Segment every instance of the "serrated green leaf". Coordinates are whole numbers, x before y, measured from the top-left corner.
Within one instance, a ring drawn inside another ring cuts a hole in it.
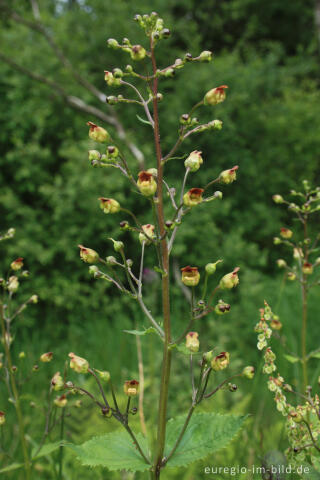
[[[121,470],[138,471],[147,471],[151,466],[145,462],[135,447],[132,440],[127,432],[123,431],[117,431],[101,436],[94,437],[81,445],[68,444],[65,446],[72,448],[78,455],[78,460],[84,465],[93,467],[98,466],[106,467],[111,471]],[[145,455],[148,451],[147,440],[139,433],[136,437]]]
[[[123,330],[123,332],[130,334],[139,336],[143,336],[152,333],[157,333],[156,329],[152,327],[150,327],[147,329],[142,331],[134,330]]]
[[[146,124],[152,126],[150,122],[150,121],[144,119],[137,114],[136,115],[136,116],[141,123]]]
[[[213,413],[199,413],[193,415],[180,444],[172,457],[167,464],[168,467],[178,467],[185,466],[195,461],[200,460],[226,446],[238,432],[246,418],[246,416],[225,415]],[[187,416],[180,416],[168,421],[167,428],[165,456],[168,456],[174,445],[181,431]]]
[[[38,447],[35,447],[32,452],[32,460],[37,459],[44,456],[49,455],[60,447],[64,445],[64,442],[62,441],[56,441],[58,442],[49,443],[44,445],[39,452],[39,453],[36,454]]]
[[[295,363],[300,361],[300,358],[299,357],[291,356],[293,355],[284,354],[284,358],[289,361],[289,362],[294,364]]]
[[[23,467],[25,465],[22,463],[13,463],[8,466],[3,468],[0,470],[0,474],[3,473],[15,470]]]

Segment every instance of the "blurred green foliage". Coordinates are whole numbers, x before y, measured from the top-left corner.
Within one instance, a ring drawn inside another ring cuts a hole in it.
[[[118,2],[95,0],[39,0],[41,18],[53,34],[57,43],[79,73],[108,95],[115,93],[103,81],[103,70],[127,65],[128,57],[106,48],[106,39],[128,37],[136,43],[143,42],[143,34],[130,19],[135,14],[157,10],[172,31],[172,37],[159,47],[159,64],[163,66],[189,51],[195,55],[205,48],[214,51],[213,64],[191,64],[177,74],[177,78],[159,83],[164,99],[160,109],[163,150],[168,151],[176,140],[179,118],[211,88],[221,84],[229,85],[226,102],[212,110],[199,110],[201,120],[221,119],[224,123],[223,131],[190,138],[179,151],[180,156],[196,149],[203,151],[204,164],[199,172],[189,176],[189,188],[201,186],[227,168],[239,165],[238,181],[231,186],[222,187],[225,199],[198,208],[187,217],[178,234],[173,256],[178,267],[188,264],[202,266],[223,257],[224,261],[218,272],[226,273],[236,265],[241,267],[240,290],[223,298],[232,304],[231,315],[217,319],[211,316],[198,327],[204,343],[231,350],[234,367],[259,362],[252,330],[264,298],[279,311],[291,350],[298,351],[299,319],[298,287],[291,285],[279,294],[281,279],[274,265],[280,251],[271,251],[273,237],[288,220],[285,210],[275,207],[270,197],[276,193],[285,195],[305,178],[316,184],[320,177],[319,63],[312,0],[284,2],[278,0],[231,0],[227,2],[185,0]],[[102,170],[90,168],[86,151],[95,146],[88,140],[86,121],[95,119],[72,109],[50,88],[33,80],[0,60],[0,155],[2,168],[0,174],[1,231],[12,226],[18,229],[15,240],[6,244],[6,256],[0,256],[2,272],[15,257],[22,256],[32,274],[30,284],[41,300],[37,308],[25,313],[15,350],[23,349],[36,358],[45,350],[54,350],[61,365],[69,350],[91,358],[98,368],[108,368],[122,379],[136,374],[135,340],[120,331],[147,324],[133,302],[119,295],[110,285],[93,281],[79,260],[78,243],[94,248],[103,256],[114,254],[107,237],[120,238],[126,242],[126,256],[138,262],[139,244],[134,235],[119,233],[118,222],[126,218],[106,217],[98,207],[98,196],[112,196],[140,216],[143,223],[151,222],[144,199],[132,193],[129,185],[112,169]],[[258,375],[253,388],[243,383],[233,396],[221,393],[211,404],[218,409],[255,413],[250,421],[252,438],[244,430],[235,446],[217,457],[214,462],[258,462],[264,451],[274,447],[274,438],[278,438],[281,449],[281,419],[273,410],[272,397]],[[78,85],[59,61],[41,35],[13,21],[4,13],[2,22],[0,51],[23,67],[60,83],[69,95],[76,95],[92,105],[105,109],[87,90]],[[147,169],[155,165],[151,131],[136,119],[137,107],[118,105],[115,109],[129,136],[144,153]],[[187,404],[187,384],[182,375],[187,368],[182,358],[174,367],[172,406],[179,411]],[[74,420],[71,429],[80,441],[105,428],[105,422],[96,419],[96,414],[89,410],[81,431]],[[177,284],[172,291],[174,331],[178,331],[185,322],[187,307]],[[146,377],[156,375],[159,369],[160,354],[155,353],[157,340],[148,337],[143,351],[147,366]],[[179,190],[184,172],[183,159],[168,163],[167,182]],[[14,0],[8,4],[25,18],[33,21],[29,2]],[[158,287],[156,282],[147,286],[149,304],[159,308]],[[184,477],[168,474],[168,478],[197,479],[200,466],[189,468]],[[285,375],[292,375],[299,381],[299,369],[278,361]],[[310,330],[316,326],[317,300],[311,298]],[[74,473],[71,465],[67,479],[87,478],[86,469]],[[140,167],[125,147],[131,169],[137,174]],[[157,382],[146,387],[152,401],[157,395]],[[155,260],[148,253],[146,266],[153,268]],[[317,338],[312,338],[309,347],[317,347]],[[319,371],[314,360],[314,382]],[[97,472],[89,478],[105,478]]]

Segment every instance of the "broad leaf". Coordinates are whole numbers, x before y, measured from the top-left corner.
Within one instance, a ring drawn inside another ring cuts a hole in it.
[[[295,363],[300,361],[300,358],[292,355],[284,354],[284,358],[289,361],[289,362],[294,364]]]
[[[122,330],[126,333],[138,336],[142,336],[146,335],[150,333],[154,333],[158,334],[155,328],[151,327],[150,327],[147,329],[142,331],[134,330]]]
[[[185,466],[195,461],[202,459],[224,447],[228,444],[241,428],[246,416],[223,415],[214,413],[199,413],[193,415],[180,444],[172,457],[167,464],[168,467],[180,467]],[[181,431],[187,416],[180,416],[168,421],[167,428],[167,436],[166,441],[165,456],[168,456],[174,445]]]
[[[49,455],[56,450],[61,446],[64,446],[64,442],[60,441],[56,441],[58,442],[49,443],[44,445],[39,452],[40,453],[37,453],[38,447],[36,447],[33,449],[32,456],[32,460],[34,460],[44,456]]]
[[[118,470],[145,471],[149,469],[150,465],[145,462],[135,447],[131,438],[127,432],[123,431],[117,431],[101,436],[94,437],[81,445],[76,445],[70,444],[66,445],[74,450],[78,454],[78,458],[82,464],[93,467],[98,466],[106,467],[112,471]],[[148,450],[146,439],[141,434],[137,434],[137,439],[144,453],[147,454]]]

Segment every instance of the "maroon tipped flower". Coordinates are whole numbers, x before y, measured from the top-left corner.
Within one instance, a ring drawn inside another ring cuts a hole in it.
[[[225,85],[221,85],[221,86],[214,88],[207,92],[204,98],[204,104],[207,105],[213,106],[218,104],[224,101],[226,97],[226,93],[225,90],[229,87]]]
[[[226,170],[222,172],[221,173],[219,177],[219,182],[223,184],[229,184],[236,180],[236,172],[239,167],[240,166],[234,166],[233,168]]]
[[[137,185],[141,193],[146,196],[150,196],[154,195],[157,189],[157,184],[154,178],[152,173],[147,171],[140,171],[138,175]]]
[[[280,229],[280,234],[282,238],[289,239],[292,237],[293,233],[290,229],[283,227],[281,228]]]
[[[227,352],[222,352],[214,358],[212,359],[211,366],[214,371],[219,371],[224,369],[228,367],[230,360],[230,354]]]
[[[183,197],[183,201],[184,205],[188,207],[192,207],[197,205],[201,203],[203,200],[202,195],[204,191],[204,189],[200,188],[192,188],[187,192],[185,193]]]
[[[53,358],[53,352],[47,352],[43,354],[40,357],[40,361],[44,363],[46,363],[50,362]]]
[[[183,268],[181,268],[182,275],[181,279],[183,284],[187,286],[193,286],[191,287],[198,285],[198,284],[200,280],[200,274],[198,270],[198,267],[193,267],[187,266]]]
[[[220,281],[219,287],[222,289],[231,289],[238,285],[239,283],[238,272],[240,269],[240,267],[236,267],[231,273],[225,275]]]
[[[12,262],[10,266],[11,266],[11,269],[15,271],[20,270],[23,266],[23,259],[24,258],[20,257],[18,258]]]
[[[80,249],[80,257],[84,262],[89,263],[94,263],[98,261],[99,259],[99,254],[95,251],[93,249],[87,248],[82,245],[78,245],[78,246]]]
[[[99,199],[100,203],[100,207],[103,211],[104,213],[109,214],[109,213],[112,214],[119,212],[121,207],[120,206],[119,202],[118,202],[114,199],[110,198],[100,197]]]
[[[89,132],[89,136],[91,139],[100,143],[104,143],[110,140],[110,136],[108,132],[103,128],[98,126],[92,122],[90,121],[86,124],[90,127]]]
[[[302,268],[302,270],[303,274],[307,275],[311,275],[313,272],[313,266],[312,264],[308,262],[304,262]]]
[[[136,380],[129,380],[131,381],[126,381],[124,384],[124,392],[127,396],[131,397],[132,396],[136,396],[139,392],[139,382]]]
[[[190,351],[194,353],[198,352],[200,344],[198,336],[199,336],[197,332],[189,332],[186,336],[186,348]]]

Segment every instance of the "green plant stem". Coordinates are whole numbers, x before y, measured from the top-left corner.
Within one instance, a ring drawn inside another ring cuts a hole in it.
[[[62,480],[63,476],[63,459],[64,447],[62,446],[60,446],[59,453],[59,465],[58,480]],[[63,439],[64,433],[65,417],[65,414],[66,408],[63,408],[62,415],[61,415],[60,434],[60,441],[64,440]]]
[[[165,459],[165,463],[167,463],[174,454],[178,447],[183,437],[191,418],[196,406],[196,403],[192,403],[191,407],[190,408],[186,419],[182,429],[176,441],[174,446],[169,454]]]
[[[302,358],[303,380],[304,391],[308,385],[307,362],[307,354],[306,341],[307,325],[308,303],[307,295],[308,291],[307,280],[307,275],[303,273],[302,280],[302,320],[301,343]],[[303,220],[304,234],[304,242],[305,246],[304,253],[304,261],[308,262],[309,252],[307,244],[308,233],[307,228],[307,216],[305,215]]]
[[[11,387],[14,399],[14,403],[17,415],[18,421],[20,439],[24,460],[25,480],[30,480],[31,468],[27,446],[25,437],[23,416],[21,411],[19,395],[16,384],[14,375],[12,371],[12,362],[10,350],[6,337],[6,331],[4,315],[4,310],[2,302],[0,302],[0,310],[1,324],[3,340],[7,362],[8,371],[10,379]]]
[[[171,340],[170,311],[169,281],[169,256],[167,240],[165,237],[165,224],[163,204],[163,169],[160,139],[157,93],[158,89],[158,81],[156,77],[157,67],[152,36],[150,40],[152,66],[154,76],[152,89],[153,97],[154,138],[157,161],[157,212],[160,235],[162,239],[160,243],[162,264],[164,272],[162,276],[162,307],[163,313],[164,335],[163,357],[162,368],[160,392],[158,425],[156,453],[153,466],[155,480],[160,479],[160,472],[164,450],[165,442],[167,411],[168,395],[172,353],[169,347]]]

